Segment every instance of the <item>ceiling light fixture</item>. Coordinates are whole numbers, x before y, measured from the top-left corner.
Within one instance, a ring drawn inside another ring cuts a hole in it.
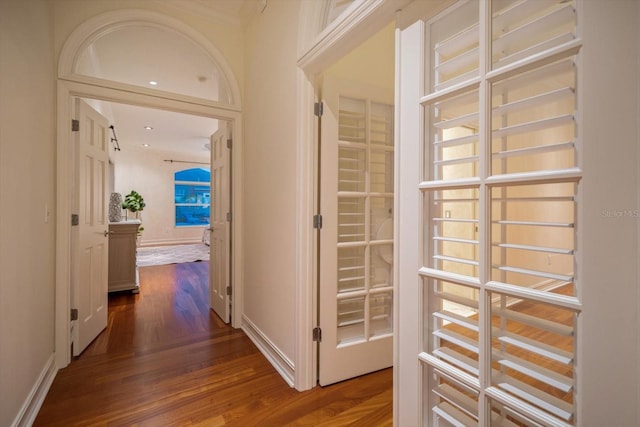
[[[143,147],[150,147],[150,144],[146,143],[145,143],[141,145],[143,145]]]
[[[147,130],[153,130],[153,127],[149,126],[145,126],[144,129]]]
[[[151,80],[153,81],[149,81],[149,84],[153,86],[159,85],[158,84],[158,82],[156,81]]]

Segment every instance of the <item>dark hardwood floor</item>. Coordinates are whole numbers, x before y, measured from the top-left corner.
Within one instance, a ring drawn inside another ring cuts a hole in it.
[[[208,307],[207,262],[140,268],[141,294],[119,293],[110,295],[108,325],[105,331],[69,366],[58,373],[36,420],[34,426],[336,426],[392,426],[392,373],[390,369],[322,388],[318,387],[301,393],[289,387],[243,332],[225,325]]]

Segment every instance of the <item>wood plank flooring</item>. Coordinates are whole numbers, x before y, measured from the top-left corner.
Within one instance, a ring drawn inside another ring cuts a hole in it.
[[[140,268],[141,294],[119,293],[110,295],[107,329],[68,367],[59,372],[39,413],[34,426],[277,426],[392,426],[392,373],[390,369],[322,388],[299,392],[289,387],[243,332],[225,325],[208,307],[208,262],[199,262]]]

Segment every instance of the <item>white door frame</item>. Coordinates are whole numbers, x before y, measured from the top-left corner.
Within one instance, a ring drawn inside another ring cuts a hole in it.
[[[117,102],[230,121],[234,130],[233,177],[234,183],[232,210],[233,216],[231,235],[234,242],[232,254],[233,288],[234,297],[233,303],[232,326],[238,327],[241,323],[243,283],[242,252],[243,248],[242,227],[242,195],[241,191],[243,171],[242,114],[234,109],[217,107],[185,101],[181,96],[161,97],[95,85],[58,79],[57,120],[57,143],[56,250],[56,364],[59,369],[68,365],[71,359],[70,350],[70,307],[71,223],[71,140],[72,100],[76,97],[89,98],[112,102]]]
[[[301,6],[299,22],[300,48],[297,83],[298,104],[297,131],[299,142],[297,156],[297,204],[296,281],[296,313],[297,325],[295,387],[299,390],[306,390],[316,386],[317,358],[317,344],[313,342],[311,332],[316,325],[317,306],[316,253],[316,236],[311,219],[316,209],[315,195],[317,127],[316,118],[313,113],[313,103],[318,100],[316,93],[316,78],[318,74],[394,20],[397,12],[412,0],[356,0],[340,17],[321,30],[322,2],[304,2]],[[399,291],[395,287],[394,296]],[[398,322],[394,319],[394,329]],[[398,311],[394,308],[394,317]],[[394,349],[394,364],[396,358]]]

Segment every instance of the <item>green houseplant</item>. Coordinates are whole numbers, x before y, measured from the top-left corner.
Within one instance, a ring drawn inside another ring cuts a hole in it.
[[[134,190],[133,189],[130,193],[125,196],[122,205],[123,208],[134,213],[141,212],[146,205],[143,198],[139,193]]]

